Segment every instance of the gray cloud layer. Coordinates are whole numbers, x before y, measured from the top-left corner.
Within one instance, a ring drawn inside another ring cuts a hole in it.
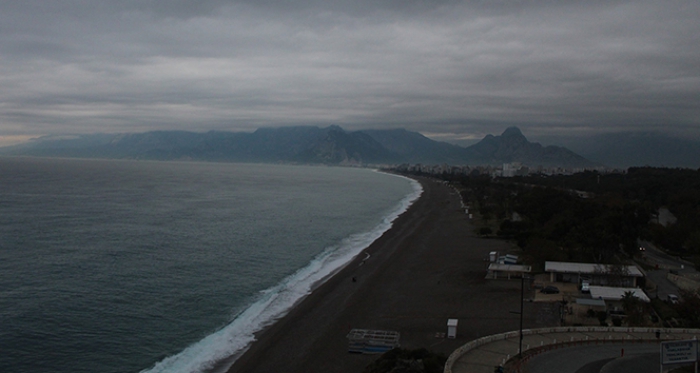
[[[496,133],[514,124],[529,134],[584,134],[598,131],[655,130],[700,138],[700,1],[676,1],[451,1],[390,0],[326,1],[125,0],[119,1],[73,0],[0,0],[0,136],[32,136],[51,133],[130,132],[158,129],[209,130],[252,130],[258,127],[297,124],[338,124],[348,129],[402,127],[445,138]]]

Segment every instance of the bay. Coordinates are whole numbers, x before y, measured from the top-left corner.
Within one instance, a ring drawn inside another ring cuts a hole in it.
[[[421,192],[417,182],[367,169],[279,165],[24,158],[0,158],[0,350],[0,372],[204,372],[221,359],[241,351],[253,340],[254,333],[281,316],[316,284],[339,268],[379,236]]]

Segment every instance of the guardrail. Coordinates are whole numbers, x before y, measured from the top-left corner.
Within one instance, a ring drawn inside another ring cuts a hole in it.
[[[688,329],[641,327],[553,327],[551,328],[527,329],[522,331],[523,336],[563,333],[626,333],[630,334],[643,333],[653,333],[660,332],[667,337],[671,334],[683,334],[700,335],[700,329]],[[465,354],[470,351],[478,347],[497,341],[513,338],[519,338],[519,330],[484,337],[474,340],[458,348],[449,356],[445,365],[444,373],[453,373],[452,368],[455,362]],[[615,342],[630,341],[622,339],[596,339],[556,342],[541,346],[536,346],[527,349],[523,349],[523,362],[540,353],[552,348],[559,348],[574,345],[578,343]],[[651,338],[646,341],[656,340],[656,338]],[[669,338],[661,338],[666,341]]]

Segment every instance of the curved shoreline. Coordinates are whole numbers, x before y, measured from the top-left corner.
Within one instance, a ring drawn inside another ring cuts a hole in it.
[[[253,346],[259,346],[263,344],[264,336],[277,326],[281,320],[290,317],[295,310],[310,297],[321,287],[327,286],[328,282],[349,266],[356,264],[360,267],[367,262],[372,256],[369,251],[372,246],[385,235],[394,228],[394,225],[401,216],[411,209],[414,204],[421,199],[424,191],[424,185],[417,180],[401,175],[375,170],[381,173],[410,180],[414,184],[414,192],[406,196],[399,207],[406,205],[398,214],[386,216],[390,219],[389,228],[351,259],[323,278],[311,285],[311,290],[309,294],[301,298],[280,317],[272,320],[270,324],[265,326],[260,330],[254,333],[256,339],[247,345],[246,348],[225,360],[218,362],[211,371],[219,373],[228,372],[236,372],[237,367],[242,364],[238,361],[243,357],[247,357],[253,352],[249,352]],[[363,258],[361,254],[365,254]]]
[[[476,295],[469,293],[489,291],[488,287],[471,287],[464,284],[483,284],[485,271],[483,257],[493,250],[506,250],[512,246],[505,241],[480,239],[472,234],[473,229],[462,210],[459,197],[450,186],[420,178],[424,193],[405,212],[395,219],[392,227],[362,252],[371,256],[359,255],[300,302],[286,315],[256,335],[256,341],[234,363],[227,372],[359,372],[378,356],[348,354],[346,334],[353,328],[395,330],[401,332],[401,346],[408,348],[427,347],[447,355],[466,341],[484,335],[513,329],[517,322],[507,311],[513,302],[519,303],[519,287],[502,289],[487,302],[501,302],[496,311],[465,307],[470,303],[462,301]],[[457,339],[436,338],[436,332],[444,331],[447,318],[455,317],[466,321],[484,316],[489,319],[460,334]]]
[[[274,294],[282,295],[281,299],[288,298],[287,293],[300,297],[291,303],[269,315],[258,325],[248,332],[240,335],[235,339],[242,339],[242,346],[230,356],[213,361],[214,366],[204,370],[211,373],[224,373],[257,341],[257,337],[267,330],[290,312],[320,287],[339,272],[365,254],[359,265],[363,264],[372,256],[365,250],[388,231],[392,229],[394,222],[412,206],[422,195],[423,187],[417,180],[400,175],[382,172],[374,170],[376,172],[404,179],[409,181],[413,190],[404,196],[392,210],[384,217],[378,225],[369,231],[357,233],[348,237],[339,245],[339,249],[331,250],[326,250],[314,257],[310,263],[285,279],[279,284],[265,291]],[[267,306],[262,298],[244,310],[242,314],[261,307],[263,312],[268,313],[267,308],[271,306],[279,308],[274,301]],[[230,334],[225,330],[237,322],[235,321],[216,333]],[[286,290],[285,283],[299,283]]]
[[[329,245],[321,252],[315,255],[303,266],[270,287],[260,291],[253,301],[245,306],[230,322],[174,355],[167,356],[152,367],[141,371],[142,373],[161,372],[199,372],[218,373],[225,372],[237,358],[247,351],[258,335],[282,318],[320,286],[358,257],[375,241],[392,228],[394,221],[409,208],[422,195],[422,187],[416,180],[398,175],[378,172],[381,178],[388,176],[398,178],[409,189],[395,196],[392,204],[378,216],[367,221],[374,224],[366,230],[351,233],[335,244]]]

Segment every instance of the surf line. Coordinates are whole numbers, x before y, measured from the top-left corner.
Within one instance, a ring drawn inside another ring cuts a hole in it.
[[[359,263],[359,266],[361,266],[372,256],[368,253],[365,253],[366,257]]]

